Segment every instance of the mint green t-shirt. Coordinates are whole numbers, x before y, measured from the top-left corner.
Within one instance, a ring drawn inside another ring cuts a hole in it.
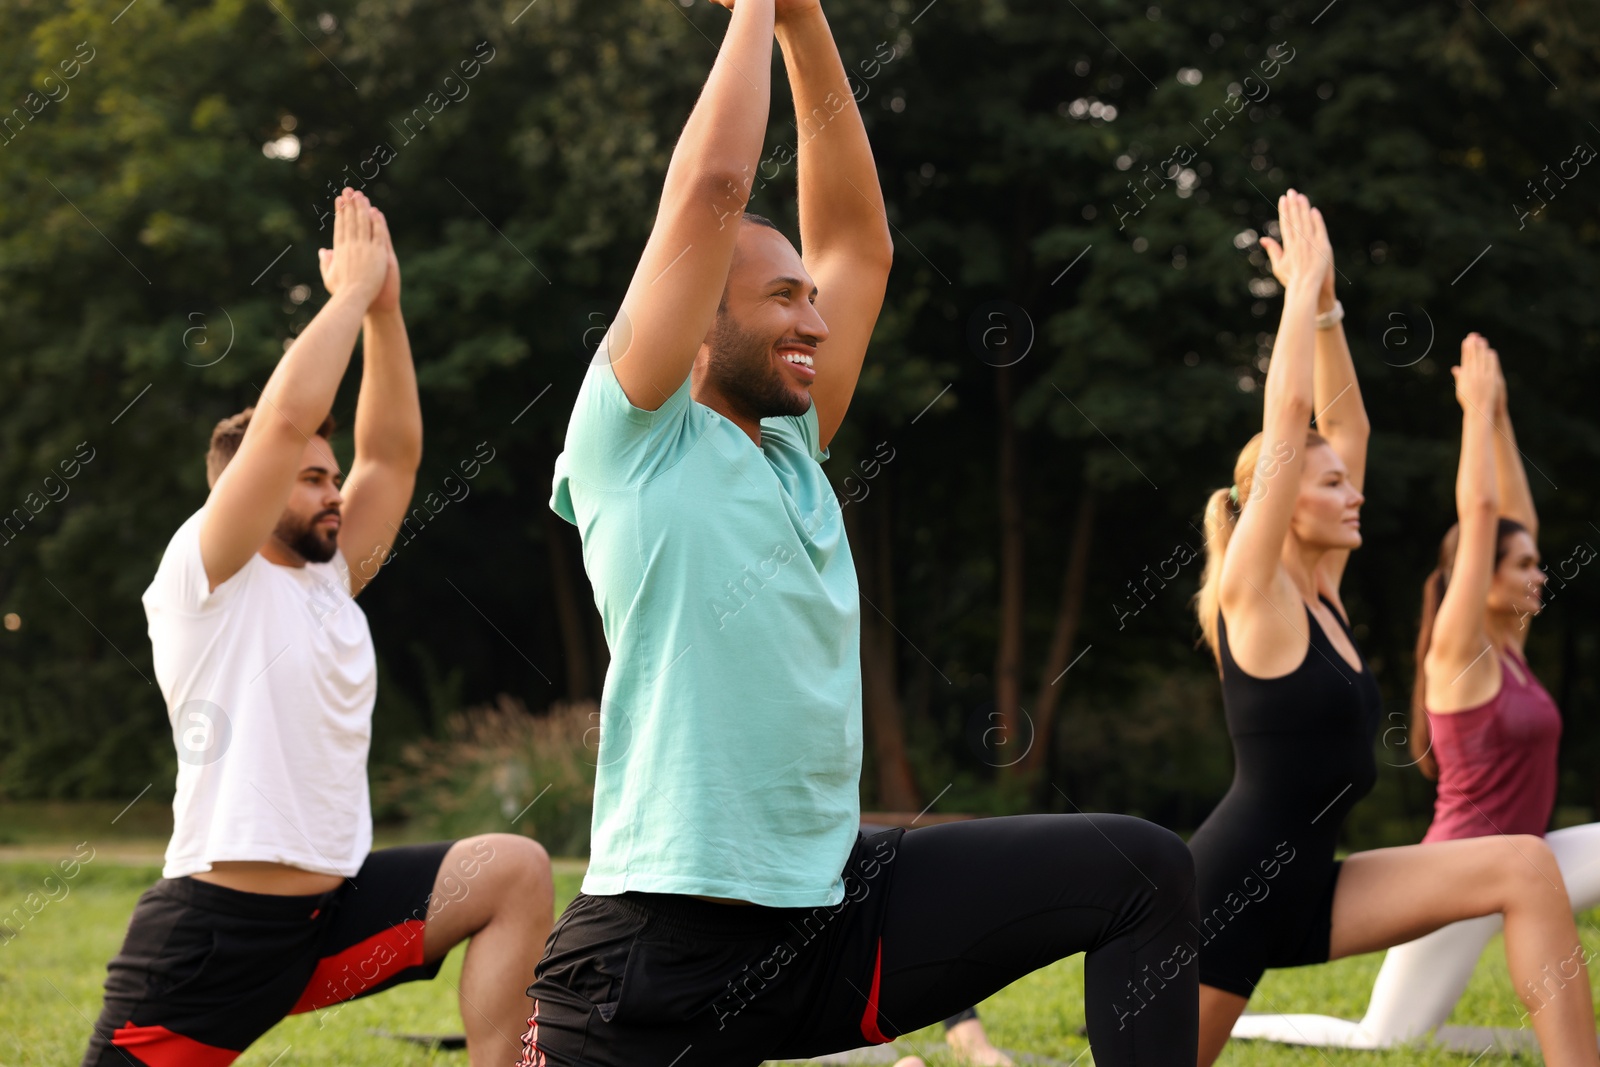
[[[842,871],[858,831],[862,743],[858,586],[838,501],[822,471],[817,414],[763,419],[759,447],[733,422],[691,398],[688,379],[656,412],[635,408],[622,391],[603,345],[581,388],[555,470],[551,508],[580,529],[584,560],[611,653],[602,699],[590,862],[582,891],[598,896],[641,891],[726,897],[785,907],[832,905],[844,898]]]

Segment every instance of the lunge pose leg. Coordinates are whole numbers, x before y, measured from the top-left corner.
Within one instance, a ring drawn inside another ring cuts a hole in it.
[[[958,1061],[976,1067],[1013,1067],[1013,1061],[993,1045],[975,1007],[970,1005],[943,1020],[946,1041]],[[886,830],[891,827],[863,822],[860,827],[863,833],[869,835]]]
[[[1464,410],[1458,521],[1442,540],[1438,565],[1425,580],[1409,741],[1419,769],[1439,782],[1434,817],[1423,843],[1510,834],[1543,835],[1555,808],[1561,715],[1522,654],[1531,620],[1541,609],[1545,581],[1536,544],[1538,520],[1511,421],[1504,377],[1497,369],[1493,408]],[[1364,1017],[1358,1023],[1319,1015],[1246,1015],[1235,1024],[1232,1036],[1360,1048],[1384,1048],[1423,1037],[1446,1021],[1464,991],[1484,946],[1504,925],[1496,914],[1453,924],[1388,951]],[[1554,831],[1545,838],[1562,873],[1574,913],[1600,904],[1600,823]],[[1474,335],[1466,343],[1497,363],[1497,354]],[[1490,418],[1494,434],[1477,435],[1474,420]]]
[[[886,287],[893,248],[869,144],[828,26],[817,0],[729,0],[733,15],[714,67],[674,150],[654,228],[620,312],[579,392],[554,480],[552,507],[579,528],[611,655],[603,694],[591,861],[581,893],[560,919],[537,971],[523,1064],[570,1066],[684,1062],[736,1066],[876,1044],[950,1016],[1032,970],[1075,952],[1088,952],[1086,1014],[1098,1063],[1190,1065],[1195,1053],[1195,965],[1180,946],[1193,915],[1191,862],[1179,838],[1151,824],[1120,816],[1026,816],[864,836],[858,830],[861,757],[860,597],[839,504],[820,465],[849,404]],[[804,137],[798,167],[801,253],[767,220],[743,212],[767,125],[773,32],[781,44]]]
[[[1502,913],[1511,972],[1527,1004],[1547,1063],[1593,1066],[1597,1061],[1588,979],[1559,868],[1544,841],[1525,834],[1360,852],[1341,863],[1333,858],[1339,825],[1377,777],[1372,749],[1380,713],[1377,686],[1355,643],[1339,598],[1339,583],[1351,550],[1358,546],[1368,426],[1343,333],[1318,339],[1318,311],[1333,311],[1332,252],[1320,211],[1292,189],[1279,203],[1282,243],[1266,244],[1286,296],[1266,385],[1264,429],[1238,457],[1234,489],[1215,492],[1207,508],[1208,562],[1198,601],[1201,628],[1217,659],[1237,768],[1232,788],[1192,838],[1201,916],[1201,1067],[1214,1061],[1265,969],[1310,964],[1400,944],[1461,919]],[[1492,409],[1495,371],[1479,348],[1466,344],[1457,384],[1463,408]],[[1545,1001],[1531,992],[1545,967],[1564,967],[1565,983]],[[1484,416],[1467,420],[1474,452],[1493,430]],[[1309,429],[1315,412],[1322,433]]]
[[[551,876],[544,850],[528,839],[506,834],[373,851],[366,762],[376,687],[376,660],[365,616],[353,599],[377,572],[410,500],[421,452],[421,410],[399,298],[399,267],[384,218],[362,195],[347,189],[337,199],[332,250],[322,253],[322,273],[331,298],[286,353],[261,392],[260,403],[218,424],[206,459],[211,495],[177,530],[144,597],[158,680],[166,701],[179,763],[171,839],[161,880],[139,898],[121,952],[109,964],[104,1006],[83,1061],[86,1067],[229,1063],[285,1015],[322,1008],[435,974],[449,949],[470,937],[459,996],[473,1067],[505,1063],[515,1052],[527,1002],[521,991],[553,918]],[[355,419],[355,459],[347,486],[330,444],[332,404],[359,332],[365,336],[364,369]]]

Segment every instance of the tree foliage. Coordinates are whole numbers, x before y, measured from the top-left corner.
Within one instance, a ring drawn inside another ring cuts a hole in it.
[[[1478,329],[1502,352],[1557,590],[1532,642],[1532,659],[1567,714],[1567,803],[1594,804],[1596,649],[1600,574],[1568,563],[1580,543],[1600,543],[1594,478],[1600,429],[1585,404],[1600,390],[1595,291],[1599,172],[1574,147],[1594,145],[1600,16],[1590,5],[1534,0],[1428,6],[1054,3],[1041,0],[829,1],[828,12],[875,148],[897,245],[896,268],[859,392],[828,468],[853,510],[852,533],[893,603],[881,605],[892,692],[917,793],[952,810],[1123,808],[1192,827],[1226,786],[1230,767],[1213,667],[1192,645],[1197,560],[1172,571],[1177,545],[1199,551],[1198,511],[1254,428],[1278,304],[1253,235],[1266,232],[1283,188],[1305,189],[1330,220],[1348,331],[1374,427],[1365,545],[1346,576],[1347,604],[1400,725],[1420,583],[1449,515],[1459,419],[1446,372],[1460,335]],[[726,12],[674,0],[494,2],[143,0],[126,8],[2,0],[0,177],[0,508],[27,515],[0,534],[0,609],[21,623],[0,633],[0,793],[123,797],[171,780],[172,758],[139,601],[168,537],[204,499],[203,451],[211,425],[247,404],[322,299],[314,250],[329,239],[318,208],[347,179],[385,208],[399,247],[428,437],[419,497],[485,446],[493,451],[466,498],[431,516],[363,597],[381,660],[376,759],[442,730],[448,713],[510,692],[533,707],[596,693],[605,662],[573,532],[546,519],[550,472],[587,357],[616,308],[650,226],[671,147],[714,57]],[[1010,611],[1023,710],[1058,685],[1058,721],[1032,779],[1020,788],[1000,769],[1032,734],[994,734],[996,646]],[[752,206],[794,234],[795,119],[780,77]],[[1071,669],[1055,682],[1041,674],[1070,582],[1062,578],[1081,509],[1093,501]],[[1374,810],[1418,829],[1428,801],[1421,779],[1398,768],[1387,774]],[[997,461],[1006,446],[1016,465],[1017,536],[1003,547]],[[334,410],[349,427],[358,375],[353,368]],[[1000,608],[1004,559],[1023,591]],[[1380,761],[1403,763],[1404,740],[1389,734]],[[61,478],[84,442],[94,458]]]

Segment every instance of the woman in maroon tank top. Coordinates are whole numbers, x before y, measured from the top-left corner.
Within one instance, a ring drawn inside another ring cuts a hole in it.
[[[1523,657],[1530,619],[1542,610],[1545,581],[1536,541],[1538,518],[1510,421],[1506,386],[1495,351],[1479,340],[1494,371],[1493,403],[1481,410],[1464,409],[1462,445],[1457,487],[1458,521],[1443,538],[1438,565],[1425,582],[1409,743],[1422,773],[1438,782],[1434,816],[1424,843],[1509,834],[1543,835],[1557,862],[1574,911],[1600,905],[1600,823],[1546,833],[1554,811],[1558,781],[1557,752],[1562,730],[1561,713]],[[1493,916],[1455,925],[1393,951],[1379,977],[1368,1014],[1369,1029],[1409,1037],[1442,1023],[1466,986],[1479,953],[1500,926]]]
[[[1409,744],[1420,771],[1438,782],[1433,820],[1424,838],[1424,843],[1498,834],[1544,834],[1554,811],[1557,785],[1557,755],[1562,729],[1560,712],[1523,657],[1528,619],[1540,610],[1545,580],[1533,534],[1537,527],[1524,476],[1518,494],[1501,506],[1504,512],[1491,526],[1485,517],[1477,520],[1494,535],[1494,550],[1464,559],[1458,551],[1461,525],[1452,526],[1441,545],[1440,562],[1426,583]],[[1448,633],[1450,624],[1460,624],[1450,640],[1435,637],[1435,629]]]
[[[1505,385],[1496,354],[1479,339],[1468,338],[1492,368],[1492,397],[1463,402],[1463,441],[1457,487],[1459,520],[1442,539],[1437,567],[1425,580],[1409,743],[1419,770],[1439,783],[1434,817],[1423,843],[1521,834],[1545,837],[1575,912],[1600,905],[1600,823],[1545,833],[1555,806],[1561,714],[1525,661],[1523,651],[1529,620],[1541,610],[1545,576],[1535,541],[1539,523],[1509,415]],[[1350,1048],[1389,1048],[1419,1039],[1445,1022],[1466,989],[1483,949],[1504,924],[1498,914],[1458,922],[1389,950],[1373,988],[1368,1008],[1360,1022],[1321,1016],[1258,1015],[1241,1018],[1233,1036]],[[1530,1012],[1537,1012],[1562,981],[1560,960],[1548,965],[1547,988],[1536,990]]]

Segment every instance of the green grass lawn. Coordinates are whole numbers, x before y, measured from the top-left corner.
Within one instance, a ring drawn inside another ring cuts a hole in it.
[[[101,852],[70,881],[68,894],[46,904],[8,941],[0,940],[0,1067],[68,1067],[78,1062],[99,1005],[105,964],[118,948],[137,895],[159,876],[147,843],[142,863],[134,846],[120,860]],[[374,1035],[373,1031],[460,1032],[460,1021],[453,987],[437,981],[408,985],[320,1013],[288,1019],[267,1034],[237,1062],[243,1067],[307,1065],[398,1067],[429,1064],[466,1065],[465,1053],[429,1050]],[[981,1006],[995,1042],[1008,1049],[1045,1055],[1069,1064],[1084,1053],[1081,960],[1081,956],[1052,966],[1017,983]],[[1274,972],[1265,981],[1251,1009],[1330,1013],[1353,1019],[1360,1016],[1382,955],[1372,955],[1314,968]],[[1304,1064],[1309,1067],[1414,1063],[1468,1067],[1473,1057],[1437,1051],[1347,1052],[1236,1042],[1223,1055],[1221,1067]],[[1452,1021],[1464,1025],[1517,1026],[1520,1012],[1497,940],[1490,947]],[[52,859],[71,857],[73,848],[36,843],[0,854],[0,914],[11,912],[55,870]],[[954,1063],[944,1052],[941,1029],[935,1027],[900,1039],[899,1048],[924,1054],[931,1066]],[[561,862],[557,877],[558,911],[578,890],[582,864]],[[1600,951],[1600,912],[1584,916],[1584,940],[1591,952]],[[462,949],[448,959],[440,976],[458,983]]]

